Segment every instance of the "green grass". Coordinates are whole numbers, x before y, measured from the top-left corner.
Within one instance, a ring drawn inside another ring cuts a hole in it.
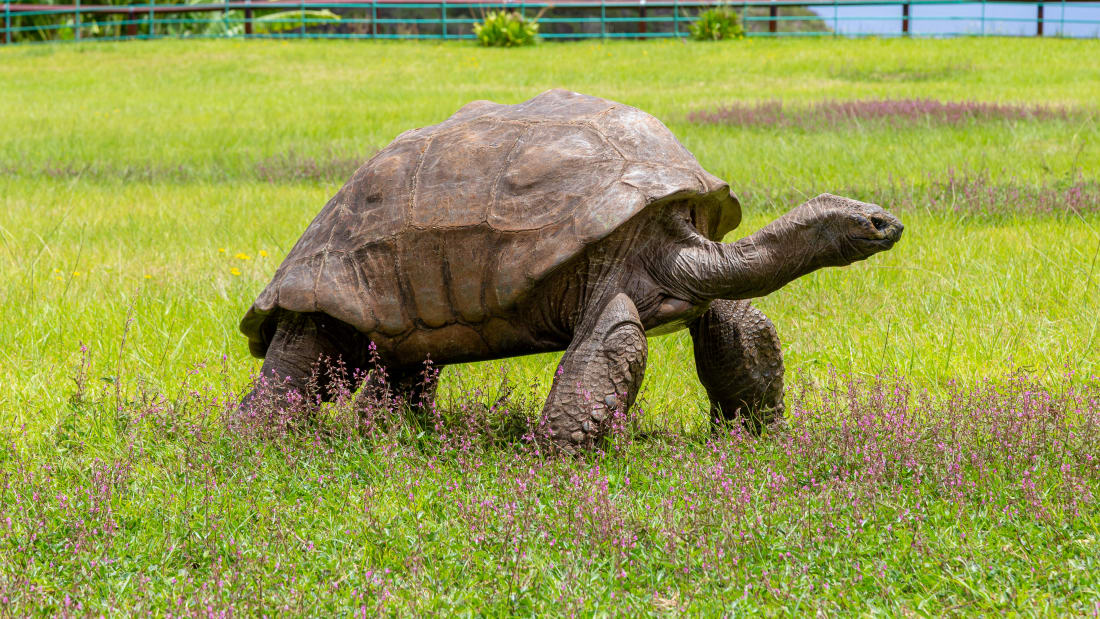
[[[711,172],[740,184],[755,182],[801,188],[881,181],[886,174],[921,179],[926,172],[940,174],[947,165],[1009,170],[1030,181],[1100,165],[1100,149],[1095,142],[1096,122],[1049,127],[1027,124],[905,133],[885,131],[846,137],[827,133],[741,131],[689,126],[682,119],[691,110],[734,100],[814,101],[823,98],[921,97],[1095,107],[1100,97],[1100,69],[1084,60],[1096,54],[1096,42],[1064,40],[961,39],[948,44],[925,40],[827,40],[811,44],[756,40],[709,48],[676,42],[547,45],[517,50],[484,49],[465,44],[289,43],[179,41],[3,49],[0,78],[7,94],[0,102],[0,118],[5,126],[0,162],[33,169],[59,163],[184,169],[217,180],[246,176],[257,159],[292,151],[311,156],[370,153],[407,128],[441,121],[468,101],[481,98],[513,104],[552,87],[564,87],[633,104],[662,118]]]
[[[907,41],[871,39],[690,45],[676,42],[541,45],[532,49],[494,50],[459,44],[177,41],[0,48],[0,418],[14,446],[0,453],[0,472],[19,477],[48,464],[58,471],[41,489],[75,495],[103,462],[129,462],[132,469],[108,501],[121,524],[111,541],[90,544],[118,562],[96,568],[66,544],[80,537],[65,507],[42,507],[43,541],[37,546],[6,537],[0,555],[0,595],[26,590],[21,573],[47,592],[11,608],[60,611],[67,591],[96,613],[112,606],[168,612],[178,597],[237,607],[244,615],[296,605],[348,613],[347,583],[379,593],[365,571],[389,568],[390,612],[604,613],[673,611],[942,613],[1091,611],[1098,594],[1095,502],[1080,516],[997,515],[1020,482],[1005,471],[991,478],[993,502],[960,515],[950,500],[901,479],[899,497],[875,486],[866,537],[819,541],[800,527],[823,522],[818,510],[836,488],[749,514],[773,521],[734,567],[683,546],[668,551],[660,527],[693,513],[681,504],[660,516],[654,507],[691,485],[669,453],[711,464],[715,457],[697,432],[705,420],[706,398],[694,375],[689,338],[680,333],[650,341],[643,428],[695,431],[686,447],[636,446],[598,462],[556,463],[538,471],[536,495],[523,504],[533,522],[568,521],[568,510],[550,500],[571,475],[597,474],[612,485],[613,511],[652,536],[624,556],[581,535],[570,550],[534,549],[521,561],[498,546],[469,546],[468,513],[454,504],[483,494],[503,497],[527,462],[507,448],[478,452],[485,467],[472,471],[451,452],[413,446],[393,456],[350,438],[314,444],[306,436],[242,446],[200,412],[218,409],[209,399],[244,389],[257,364],[235,324],[314,214],[343,181],[348,167],[408,128],[438,122],[472,98],[514,103],[556,86],[634,104],[664,120],[706,167],[745,196],[746,221],[733,237],[755,230],[800,199],[822,191],[914,197],[900,212],[906,235],[894,250],[849,268],[815,273],[758,302],[778,326],[792,382],[822,383],[833,369],[859,377],[898,372],[919,388],[943,395],[951,383],[1026,371],[1054,390],[1096,381],[1100,335],[1100,217],[1094,212],[1029,213],[1029,205],[1001,203],[978,213],[920,204],[929,185],[952,170],[987,172],[991,183],[1014,189],[1059,187],[1100,170],[1100,68],[1082,59],[1100,56],[1098,41],[985,39]],[[733,128],[687,123],[687,112],[736,100],[905,98],[1058,104],[1082,111],[1071,120],[979,122],[962,127],[869,125],[837,130]],[[450,368],[444,378],[445,400],[482,389],[491,401],[504,374],[536,403],[548,391],[556,354]],[[143,394],[167,394],[181,420],[205,428],[202,440],[132,422]],[[796,460],[768,439],[733,447],[761,489],[767,467],[792,473]],[[235,594],[201,592],[228,564],[259,583],[234,582]],[[927,518],[904,534],[885,527],[907,509]],[[74,398],[83,342],[88,347],[90,389]],[[744,584],[770,579],[781,593],[745,593]],[[17,513],[14,492],[0,491],[0,512]],[[636,565],[626,581],[614,575],[623,556]],[[61,570],[28,564],[27,557],[59,562]],[[226,546],[227,527],[248,560]],[[795,552],[797,562],[777,557],[780,546]],[[317,554],[304,553],[305,540],[316,541]],[[342,575],[345,589],[324,589]]]
[[[108,183],[11,177],[0,181],[3,207],[17,227],[4,224],[4,293],[8,314],[3,327],[5,340],[14,344],[1,353],[6,374],[19,377],[0,386],[0,401],[10,424],[51,424],[67,394],[64,388],[82,342],[89,346],[94,359],[115,366],[129,311],[134,313],[122,360],[127,372],[160,390],[171,390],[186,367],[227,355],[235,384],[243,386],[260,363],[250,357],[235,324],[333,188],[240,183]],[[1097,312],[1096,217],[1013,217],[967,220],[948,215],[913,212],[901,214],[907,226],[904,239],[893,251],[852,267],[813,274],[758,302],[777,324],[790,370],[820,375],[831,367],[868,375],[897,368],[925,385],[935,386],[950,378],[999,375],[1020,368],[1059,375],[1067,364],[1085,374],[1096,373]],[[681,333],[653,339],[645,389],[651,405],[661,414],[674,413],[691,426],[703,422],[706,399],[692,371],[690,338]],[[465,368],[452,374],[474,375],[473,383],[493,380],[501,364],[518,383],[537,382],[547,391],[559,355],[542,355]],[[745,219],[746,231],[762,226],[775,214],[753,213]]]

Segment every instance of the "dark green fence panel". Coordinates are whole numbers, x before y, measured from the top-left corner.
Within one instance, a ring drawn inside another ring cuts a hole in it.
[[[121,5],[89,4],[100,0],[70,0],[72,5],[4,1],[1,42],[151,39],[169,37],[368,39],[474,39],[473,28],[491,10],[515,10],[539,21],[541,38],[552,40],[598,38],[612,39],[684,37],[700,11],[716,6],[728,6],[741,13],[747,36],[832,36],[847,22],[897,21],[899,36],[912,35],[911,25],[924,21],[980,23],[980,31],[947,34],[983,35],[996,34],[986,23],[1034,23],[1037,37],[1065,31],[1066,25],[1081,24],[1100,36],[1100,19],[1066,18],[1066,5],[1099,7],[1097,0],[1064,0],[1042,3],[1001,0],[996,3],[1036,6],[1035,18],[988,16],[986,0],[761,0],[724,2],[720,0],[592,0],[503,2],[499,0],[429,1],[233,0],[214,0],[193,4],[167,4],[154,1]],[[981,15],[917,16],[912,10],[924,6],[957,7],[981,5]],[[895,6],[899,17],[882,17],[869,9]],[[1062,7],[1058,17],[1043,8]],[[826,9],[819,14],[808,10],[814,7]],[[861,16],[861,6],[869,12]]]

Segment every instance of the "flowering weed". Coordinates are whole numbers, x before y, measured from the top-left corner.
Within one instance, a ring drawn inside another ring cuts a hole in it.
[[[688,120],[697,123],[742,126],[789,127],[812,129],[847,127],[864,123],[884,123],[888,125],[960,125],[980,121],[1019,121],[1069,120],[1088,116],[1087,112],[1056,106],[1037,104],[1006,104],[975,101],[940,101],[932,99],[865,99],[851,101],[827,100],[801,105],[788,105],[778,100],[746,103],[738,102],[708,110],[699,110],[689,113]]]
[[[132,390],[117,405],[110,388],[89,389],[87,360],[79,368],[69,428],[44,438],[9,432],[0,459],[0,606],[6,614],[95,614],[119,611],[182,615],[287,613],[368,615],[455,612],[589,614],[610,606],[625,614],[753,612],[777,606],[844,614],[870,605],[901,614],[920,607],[931,612],[964,605],[976,612],[1091,612],[1100,475],[1100,379],[1071,376],[1047,386],[1024,374],[952,387],[940,395],[928,394],[895,375],[863,380],[835,374],[820,382],[798,377],[790,388],[787,423],[756,439],[735,426],[715,435],[649,428],[648,438],[622,432],[601,452],[579,458],[546,457],[531,441],[537,406],[506,387],[507,396],[486,407],[484,393],[443,400],[420,422],[405,405],[382,395],[357,408],[350,389],[305,426],[258,415],[240,418],[234,393],[183,388],[174,396]],[[513,416],[526,431],[501,430],[500,415]]]

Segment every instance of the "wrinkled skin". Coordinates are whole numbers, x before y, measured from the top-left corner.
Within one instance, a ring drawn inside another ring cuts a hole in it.
[[[797,207],[755,233],[731,244],[712,242],[700,230],[709,215],[689,201],[648,209],[558,268],[512,307],[467,327],[481,337],[475,346],[425,327],[422,335],[396,340],[381,332],[363,333],[322,314],[284,312],[280,317],[261,372],[268,380],[245,398],[244,407],[262,395],[279,397],[300,386],[319,358],[340,359],[349,366],[368,369],[367,349],[372,341],[397,393],[417,406],[431,400],[435,380],[419,380],[421,363],[429,355],[438,370],[449,364],[542,352],[565,351],[543,411],[546,444],[566,452],[577,452],[596,445],[607,432],[609,418],[633,405],[643,378],[647,354],[646,337],[689,327],[694,343],[698,375],[710,398],[714,424],[739,419],[756,432],[782,414],[782,358],[775,329],[747,300],[771,293],[795,279],[824,267],[847,265],[891,248],[902,235],[902,223],[878,206],[825,193]],[[323,383],[318,391],[325,400]]]

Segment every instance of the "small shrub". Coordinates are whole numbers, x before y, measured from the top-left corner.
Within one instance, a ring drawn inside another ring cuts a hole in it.
[[[718,7],[701,12],[696,20],[689,29],[693,39],[703,41],[714,41],[728,39],[744,38],[744,30],[740,15],[729,7]]]
[[[474,31],[480,44],[485,46],[508,47],[531,45],[535,43],[538,35],[539,26],[535,20],[528,21],[521,13],[514,11],[501,11],[488,12],[483,23],[474,25]]]
[[[295,9],[286,11],[281,11],[264,15],[253,20],[254,33],[261,34],[279,33],[297,30],[303,26],[311,27],[323,21],[340,22],[340,16],[329,10],[305,10]],[[234,34],[242,34],[242,31]]]

